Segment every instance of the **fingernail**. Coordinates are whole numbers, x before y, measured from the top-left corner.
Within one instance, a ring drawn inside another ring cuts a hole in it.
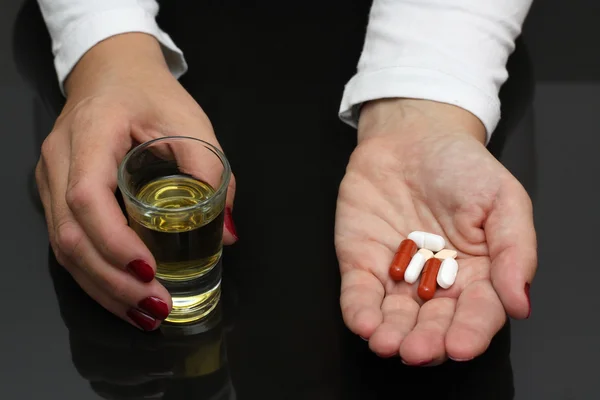
[[[139,278],[143,282],[150,282],[154,279],[154,275],[155,275],[154,271],[150,265],[144,261],[139,259],[130,262],[127,266],[127,270],[131,273]]]
[[[361,336],[358,336],[364,341],[370,341],[368,339]]]
[[[156,319],[136,309],[130,309],[127,313],[128,317],[134,322],[141,328],[146,331],[150,331],[154,329],[156,325]]]
[[[529,318],[531,315],[531,309],[530,290],[530,283],[526,283],[525,286],[525,293],[528,301],[529,309],[528,314],[526,318]]]
[[[236,240],[238,240],[237,232],[233,221],[232,215],[232,211],[230,207],[226,207],[225,212],[225,226],[228,231],[233,235]]]
[[[158,319],[163,320],[168,317],[169,313],[168,305],[163,301],[159,298],[155,297],[147,297],[138,303],[138,306],[143,310],[147,312],[154,317]]]

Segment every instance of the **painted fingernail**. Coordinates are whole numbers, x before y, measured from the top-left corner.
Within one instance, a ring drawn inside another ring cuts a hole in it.
[[[225,228],[233,235],[236,240],[238,240],[237,232],[233,221],[232,215],[232,211],[230,207],[226,207],[225,212]]]
[[[156,318],[162,320],[166,319],[168,317],[169,313],[168,305],[163,301],[159,298],[155,297],[147,297],[138,303],[139,308]]]
[[[530,290],[530,283],[526,283],[525,286],[525,293],[528,301],[529,309],[528,314],[526,318],[529,318],[531,315],[531,309]]]
[[[130,262],[127,266],[127,270],[131,273],[136,276],[143,282],[151,282],[154,278],[155,273],[151,266],[143,260],[138,259]]]
[[[154,329],[156,325],[156,319],[136,309],[130,309],[127,313],[128,317],[141,328],[146,331],[150,331]]]

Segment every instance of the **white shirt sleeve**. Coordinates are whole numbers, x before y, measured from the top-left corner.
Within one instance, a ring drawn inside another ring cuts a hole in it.
[[[154,0],[37,0],[52,40],[52,49],[54,56],[54,64],[62,92],[64,81],[70,72],[83,55],[96,44],[109,37],[126,32],[139,32],[153,35],[160,43],[167,63],[173,75],[178,78],[187,71],[187,65],[181,50],[176,46],[168,35],[159,28],[155,19],[159,9],[158,3]]]
[[[533,0],[373,0],[365,41],[356,74],[346,85],[340,108],[340,119],[356,128],[361,104],[374,99],[399,97],[431,100],[455,105],[467,110],[479,118],[486,128],[488,142],[500,119],[500,105],[498,96],[500,88],[507,79],[506,62],[514,47],[515,39],[521,34],[521,28]]]

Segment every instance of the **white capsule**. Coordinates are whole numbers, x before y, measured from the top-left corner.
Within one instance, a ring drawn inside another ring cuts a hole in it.
[[[417,281],[427,260],[433,257],[433,253],[429,250],[425,249],[420,249],[412,258],[405,272],[404,279],[406,282],[411,284]]]
[[[435,254],[434,257],[440,259],[440,260],[444,260],[447,258],[454,258],[454,260],[457,256],[457,251],[449,249],[443,249]]]
[[[438,235],[420,231],[415,231],[408,234],[408,239],[412,240],[416,243],[419,248],[424,248],[432,251],[433,252],[437,252],[441,250],[445,247],[445,242],[444,238]]]
[[[447,258],[442,261],[437,277],[437,283],[441,288],[446,289],[450,288],[455,282],[458,271],[458,265],[457,261],[453,258]]]

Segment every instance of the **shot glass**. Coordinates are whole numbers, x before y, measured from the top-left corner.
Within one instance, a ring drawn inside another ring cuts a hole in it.
[[[225,155],[213,145],[195,138],[180,136],[170,136],[149,141],[137,146],[128,153],[120,164],[118,172],[118,185],[123,197],[129,224],[153,254],[157,264],[156,278],[171,294],[173,301],[172,311],[166,321],[173,323],[190,323],[206,317],[218,304],[220,297],[222,240],[227,189],[231,176],[231,170]]]

